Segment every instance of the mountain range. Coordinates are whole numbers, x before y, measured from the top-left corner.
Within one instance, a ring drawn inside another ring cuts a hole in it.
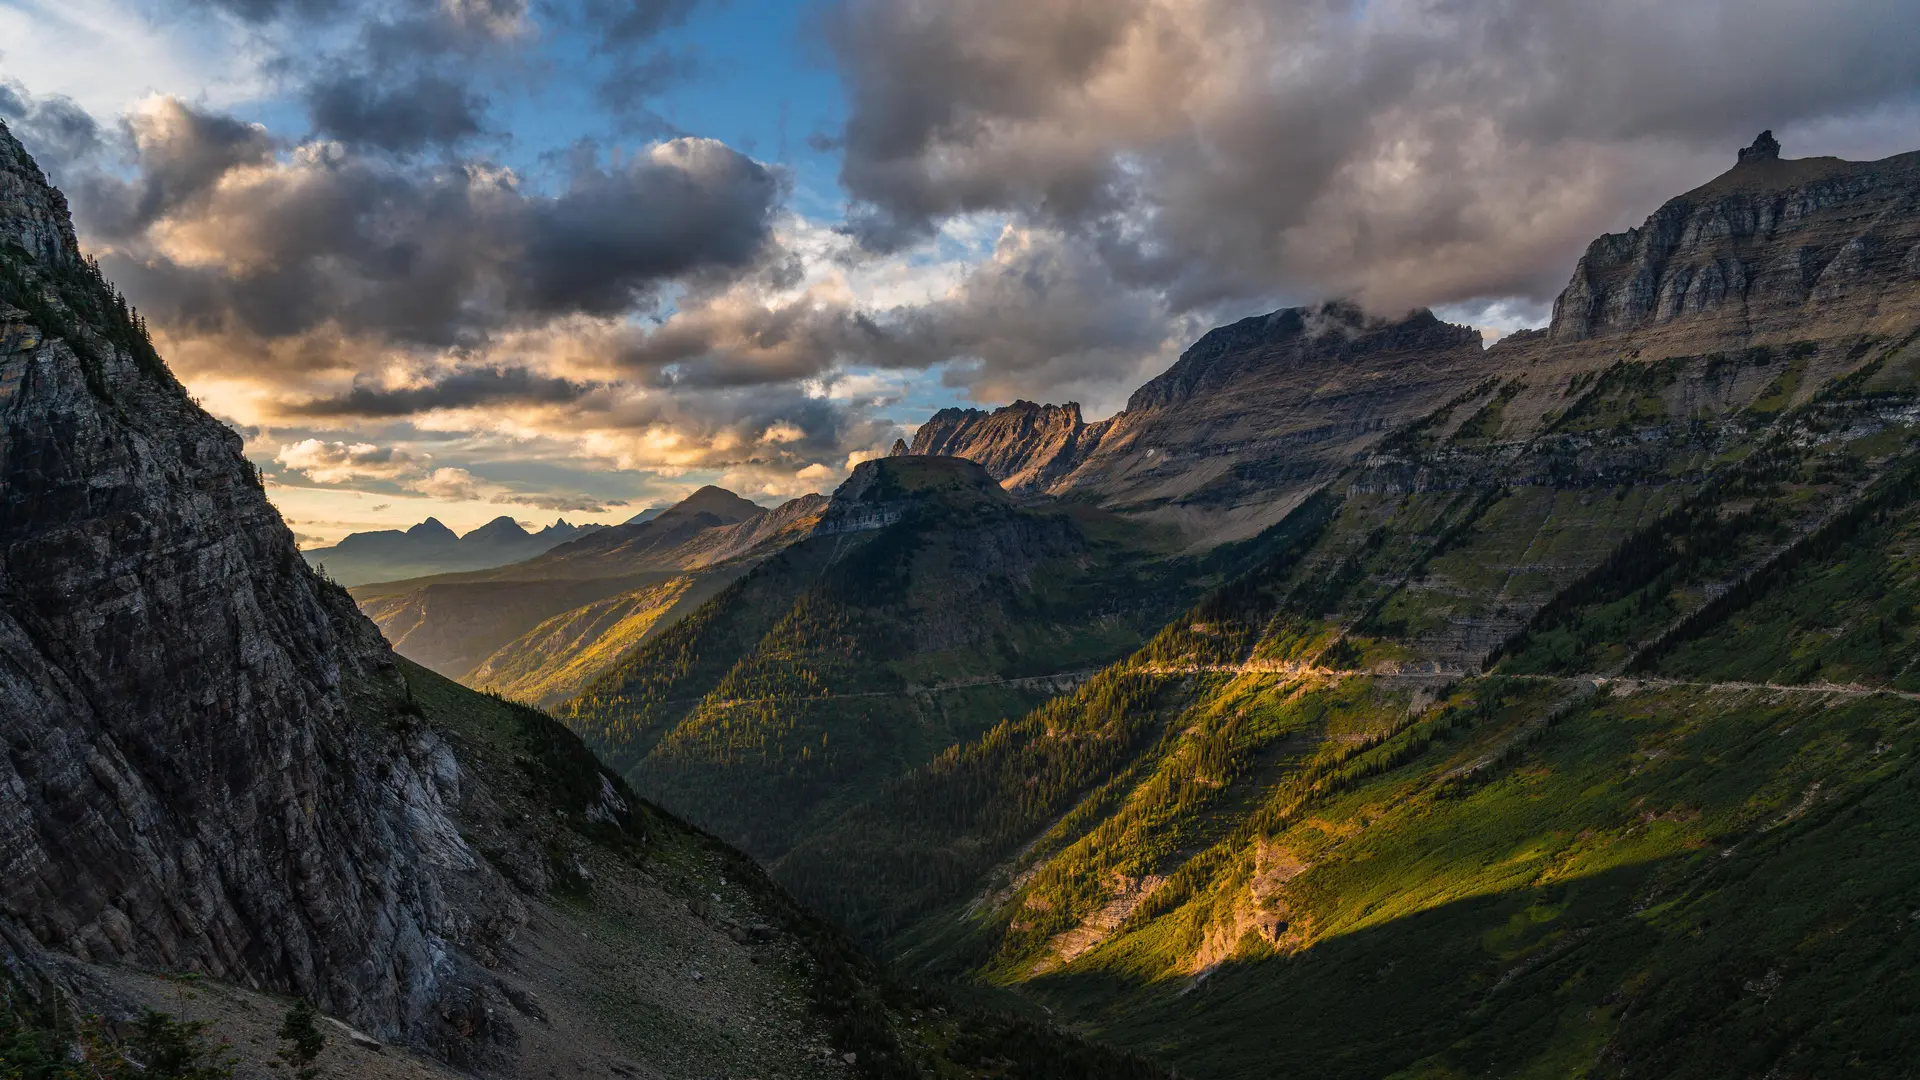
[[[834,491],[766,509],[712,487],[644,521],[594,531],[515,563],[344,590],[306,565],[230,431],[191,402],[118,294],[79,253],[63,201],[9,134],[0,144],[0,685],[10,749],[0,768],[1,1047],[66,1048],[221,1035],[258,1072],[295,996],[344,1023],[324,1065],[344,1075],[1218,1077],[1907,1077],[1920,1054],[1920,893],[1920,152],[1876,162],[1786,158],[1765,133],[1725,173],[1586,249],[1546,326],[1493,344],[1424,310],[1385,317],[1339,301],[1282,310],[1209,332],[1113,417],[1088,424],[1074,404],[943,411]]]
[[[1910,808],[1920,742],[1920,500],[1920,153],[1874,162],[1785,159],[1765,134],[1726,173],[1587,248],[1545,327],[1491,345],[1425,311],[1383,318],[1342,302],[1278,311],[1210,332],[1112,418],[1088,424],[1074,404],[941,411],[890,456],[861,466],[806,534],[619,658],[556,713],[640,791],[746,849],[783,883],[904,969],[1004,997],[1200,1076],[1901,1076],[1920,1049],[1911,914],[1920,825]]]
[[[353,533],[334,546],[303,551],[306,558],[342,585],[352,586],[463,571],[482,570],[523,561],[602,529],[599,525],[574,526],[562,519],[532,534],[509,516],[502,516],[464,535],[458,535],[431,516],[411,529]],[[626,524],[633,525],[659,513],[652,509]]]
[[[737,852],[645,801],[550,716],[466,689],[397,656],[344,590],[308,566],[233,431],[200,408],[168,370],[137,315],[79,250],[64,200],[8,130],[0,125],[0,708],[7,748],[0,770],[0,1072],[10,1076],[174,1080],[285,1075],[358,1077],[1157,1076],[1159,1069],[1034,1022],[972,1007],[891,977]],[[279,1048],[318,1033],[311,1068]]]

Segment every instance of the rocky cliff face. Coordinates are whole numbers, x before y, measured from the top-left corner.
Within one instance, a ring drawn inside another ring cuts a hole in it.
[[[1473,330],[1443,323],[1424,310],[1392,322],[1371,318],[1347,303],[1284,310],[1212,330],[1109,420],[1087,425],[1076,407],[1017,403],[994,412],[944,409],[918,431],[911,453],[960,455],[979,462],[1011,489],[1070,496],[1180,527],[1200,546],[1245,537],[1276,520],[1337,469],[1374,446],[1387,431],[1418,419],[1494,376],[1545,385],[1631,357],[1645,359],[1893,333],[1920,316],[1920,152],[1864,164],[1831,158],[1786,160],[1770,133],[1763,133],[1728,173],[1662,206],[1639,228],[1594,240],[1556,304],[1550,330],[1521,333],[1484,352]],[[1528,391],[1507,412],[1515,424],[1559,406]]]
[[[5,356],[0,356],[0,700],[8,752],[0,764],[0,916],[38,943],[85,959],[205,973],[244,984],[301,992],[380,1034],[427,1036],[465,965],[460,948],[510,920],[512,903],[451,880],[476,869],[447,808],[459,775],[447,745],[400,712],[405,693],[386,645],[345,594],[311,574],[241,451],[241,439],[82,317],[103,287],[82,262],[63,203],[11,136],[0,129],[0,235],[6,238]]]
[[[1081,462],[1106,425],[1094,425],[1091,437],[1077,402],[1059,406],[1020,401],[993,411],[951,408],[939,411],[916,431],[914,441],[904,453],[919,456],[959,456],[979,463],[1011,490],[1046,490]]]
[[[1117,510],[1177,525],[1203,545],[1249,536],[1286,513],[1308,490],[1392,427],[1408,422],[1483,377],[1487,370],[1479,335],[1470,328],[1446,324],[1424,310],[1398,320],[1372,319],[1350,304],[1332,303],[1317,307],[1287,309],[1211,331],[1171,368],[1136,392],[1124,411],[1107,420],[1085,424],[1076,405],[1041,406],[1023,401],[991,413],[945,409],[917,431],[911,453],[958,455],[979,462],[1009,488],[1090,499]]]
[[[1641,227],[1595,240],[1577,266],[1571,282],[1555,304],[1550,337],[1559,343],[1612,335],[1682,330],[1697,335],[1790,332],[1816,322],[1846,321],[1863,326],[1908,310],[1920,269],[1920,152],[1866,163],[1827,158],[1784,160],[1770,131],[1740,153],[1734,169],[1659,208]]]
[[[842,938],[799,910],[746,859],[644,803],[551,717],[463,689],[397,658],[344,592],[308,569],[231,431],[196,406],[167,372],[124,304],[80,255],[59,197],[0,125],[0,739],[0,990],[16,1020],[26,995],[77,998],[75,1011],[121,1020],[147,1005],[210,1021],[239,1057],[241,1077],[271,1076],[278,1015],[295,993],[373,1035],[431,1053],[437,1063],[330,1026],[326,1076],[455,1076],[581,1077],[1002,1075],[1150,1076],[1154,1071],[1037,1029],[961,1012],[891,986]]]

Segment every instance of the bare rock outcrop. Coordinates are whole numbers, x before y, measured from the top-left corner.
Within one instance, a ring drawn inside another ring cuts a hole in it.
[[[1590,245],[1554,308],[1550,339],[1559,344],[1626,333],[1675,332],[1701,338],[1790,333],[1818,336],[1839,325],[1865,325],[1911,306],[1915,255],[1920,246],[1920,152],[1864,163],[1831,158],[1783,159],[1771,132],[1763,132],[1726,174],[1659,207],[1639,228],[1600,237]]]
[[[161,366],[143,362],[122,345],[137,328],[102,282],[80,255],[63,200],[0,126],[0,226],[5,354],[0,356],[0,733],[0,914],[17,957],[25,942],[90,961],[199,972],[245,985],[303,994],[379,1036],[429,1043],[471,965],[464,950],[512,927],[517,901],[489,881],[452,822],[460,772],[445,742],[405,712],[406,693],[387,645],[344,593],[310,571],[241,451],[241,438],[195,405]]]
[[[1312,487],[1389,430],[1422,414],[1484,376],[1486,368],[1480,336],[1472,328],[1445,323],[1423,309],[1395,321],[1370,317],[1351,304],[1336,302],[1315,307],[1286,309],[1210,331],[1167,371],[1135,392],[1125,410],[1106,420],[1086,424],[1077,405],[1045,406],[1022,401],[995,411],[943,409],[916,433],[912,453],[962,456],[980,463],[1010,489],[1089,499],[1116,510],[1168,522],[1206,545],[1249,536],[1281,517]]]

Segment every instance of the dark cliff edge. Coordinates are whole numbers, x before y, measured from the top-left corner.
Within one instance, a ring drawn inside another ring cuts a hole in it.
[[[88,961],[148,964],[301,993],[389,1038],[433,1027],[437,1001],[460,977],[453,904],[435,864],[458,848],[439,774],[446,747],[430,733],[383,724],[406,694],[388,649],[346,595],[310,573],[231,431],[198,408],[111,315],[126,311],[81,257],[60,198],[9,134],[0,137],[0,233],[7,243],[0,387],[0,681],[10,753],[0,765],[0,909],[15,941],[30,940]]]
[[[62,196],[0,125],[0,733],[0,997],[52,999],[118,1022],[155,1003],[213,1020],[250,1076],[266,1076],[280,1008],[298,995],[362,1032],[327,1052],[338,1075],[641,1076],[1151,1075],[1146,1066],[1031,1024],[968,1012],[893,985],[836,934],[801,910],[745,858],[643,802],[550,717],[469,691],[398,659],[345,592],[308,568],[233,432],[195,405],[153,351],[139,318],[80,253]],[[380,1052],[386,1042],[425,1054]]]

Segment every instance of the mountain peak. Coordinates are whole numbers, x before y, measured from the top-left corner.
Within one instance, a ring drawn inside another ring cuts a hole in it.
[[[1737,161],[1740,163],[1770,161],[1779,159],[1781,152],[1781,145],[1769,129],[1758,134],[1752,145],[1739,151]]]
[[[517,541],[526,539],[531,535],[510,516],[503,515],[460,537],[464,541]]]
[[[751,519],[766,513],[765,509],[730,491],[708,484],[669,509],[675,516],[702,514],[713,516],[727,523],[732,523]]]
[[[1589,246],[1555,305],[1551,333],[1554,342],[1576,341],[1618,333],[1662,330],[1724,342],[1728,336],[1825,334],[1823,327],[1865,324],[1901,301],[1911,277],[1904,260],[1920,247],[1920,230],[1909,207],[1920,192],[1920,152],[1863,163],[1830,157],[1784,159],[1772,132],[1762,132],[1726,173],[1658,207],[1639,227],[1597,238]]]
[[[80,256],[66,197],[52,186],[31,156],[0,120],[0,242],[17,244],[36,259],[46,263],[72,262]]]
[[[874,459],[861,463],[833,494],[829,518],[838,518],[851,507],[931,500],[972,504],[982,499],[993,502],[1005,502],[1008,497],[1003,487],[983,466],[964,457],[911,455]]]
[[[436,518],[430,517],[424,521],[406,530],[407,535],[418,540],[445,540],[451,543],[459,538],[455,533]]]
[[[1423,307],[1394,320],[1371,316],[1349,300],[1332,300],[1316,306],[1286,308],[1210,330],[1164,373],[1141,387],[1128,402],[1127,412],[1168,407],[1249,379],[1268,379],[1281,372],[1348,362],[1360,356],[1424,352],[1446,352],[1481,343],[1479,333],[1471,328],[1444,322]]]

